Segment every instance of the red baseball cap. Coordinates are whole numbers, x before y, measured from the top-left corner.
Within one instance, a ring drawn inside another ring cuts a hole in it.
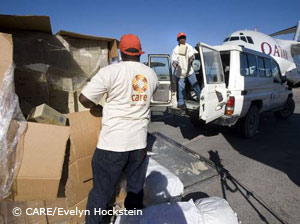
[[[178,32],[177,39],[177,41],[180,37],[184,37],[182,36],[186,37],[186,34],[184,32],[180,32],[179,34]]]
[[[128,55],[133,56],[135,56],[140,55],[145,53],[142,49],[141,44],[139,39],[136,35],[132,34],[125,34],[127,35],[123,35],[121,38],[119,46],[121,52]]]

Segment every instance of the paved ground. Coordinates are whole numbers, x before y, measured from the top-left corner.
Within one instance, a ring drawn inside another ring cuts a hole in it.
[[[150,126],[150,132],[160,132],[206,157],[214,161],[221,167],[225,168],[229,173],[232,178],[227,180],[222,184],[219,177],[211,179],[201,184],[201,192],[189,196],[196,198],[204,195],[226,197],[231,206],[237,213],[243,224],[251,224],[268,223],[272,224],[281,223],[288,223],[293,224],[300,223],[300,89],[295,91],[296,110],[294,115],[288,121],[279,121],[270,113],[262,115],[259,132],[255,138],[251,139],[241,139],[237,133],[232,129],[211,125],[202,130],[193,127],[187,118],[174,116],[154,109],[152,119]],[[222,190],[222,185],[224,186],[224,193]]]

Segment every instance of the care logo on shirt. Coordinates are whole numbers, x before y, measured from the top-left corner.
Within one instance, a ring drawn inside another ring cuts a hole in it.
[[[132,95],[131,100],[135,102],[142,101],[147,101],[148,96],[146,92],[148,88],[148,82],[147,78],[143,75],[141,74],[139,74],[135,76],[132,81],[133,94]]]

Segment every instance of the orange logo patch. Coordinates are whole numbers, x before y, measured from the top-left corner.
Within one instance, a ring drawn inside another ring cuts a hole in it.
[[[134,91],[140,93],[140,94],[146,91],[148,87],[148,81],[146,77],[140,74],[136,75],[132,81],[132,86]]]
[[[132,87],[135,93],[135,94],[132,95],[132,101],[147,101],[147,94],[142,94],[147,91],[148,87],[148,81],[146,77],[143,75],[139,74],[135,76],[132,81]]]

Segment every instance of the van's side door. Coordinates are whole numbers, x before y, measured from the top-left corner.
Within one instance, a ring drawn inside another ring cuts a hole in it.
[[[272,103],[274,106],[272,107],[279,107],[284,105],[288,97],[289,92],[287,89],[286,84],[285,86],[282,82],[282,77],[280,69],[278,64],[273,60],[271,61],[272,69],[273,81],[274,85],[274,89],[272,95]]]
[[[157,75],[159,83],[159,87],[158,88],[154,94],[152,99],[151,102],[151,106],[172,106],[172,71],[171,66],[170,55],[166,54],[149,54],[148,57],[148,66],[154,70]]]
[[[201,91],[200,97],[200,101],[199,118],[203,120],[207,123],[216,119],[224,115],[227,99],[227,90],[226,86],[222,67],[222,63],[219,51],[218,51],[212,47],[202,43],[199,43],[196,48],[200,55],[201,61],[201,66],[203,78],[203,87]]]

